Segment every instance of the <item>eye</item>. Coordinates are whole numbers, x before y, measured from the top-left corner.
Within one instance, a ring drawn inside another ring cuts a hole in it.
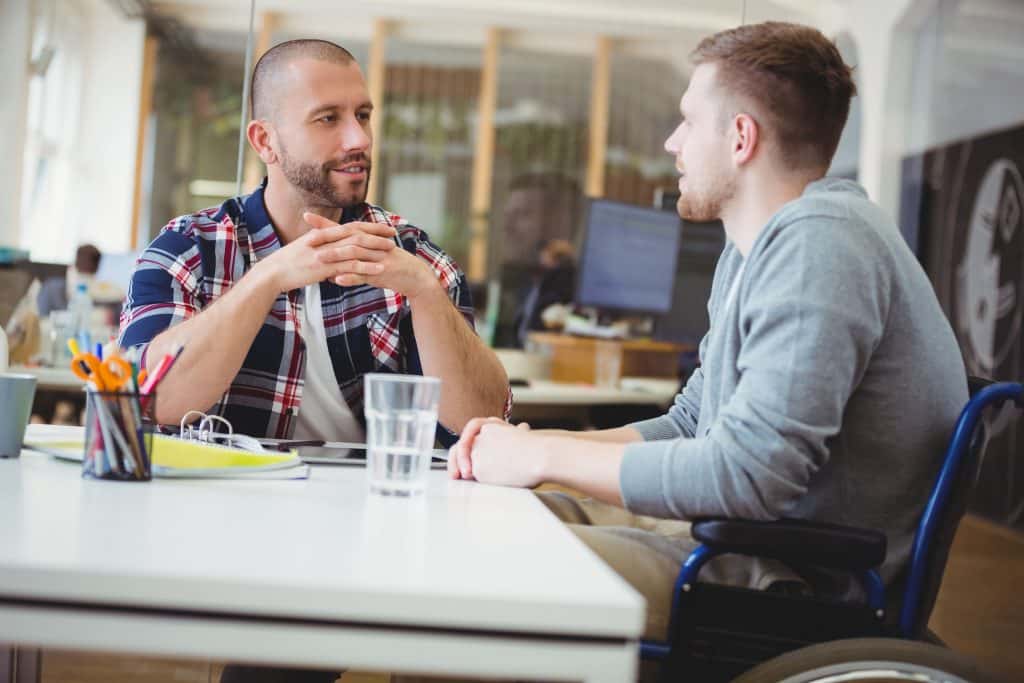
[[[369,121],[371,117],[371,111],[361,111],[357,113],[357,118],[361,121]]]
[[[328,124],[334,123],[338,118],[333,114],[327,114],[322,116],[317,119],[317,122]]]

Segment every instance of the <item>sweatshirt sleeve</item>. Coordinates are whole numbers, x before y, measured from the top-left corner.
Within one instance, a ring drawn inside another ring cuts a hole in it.
[[[764,237],[765,244],[755,244],[738,290],[740,350],[736,361],[739,383],[704,434],[665,441],[649,441],[628,445],[620,471],[620,484],[626,508],[636,513],[671,518],[710,516],[764,520],[782,518],[805,493],[811,479],[829,458],[829,440],[839,432],[845,407],[883,333],[890,284],[881,263],[880,249],[872,248],[871,237],[832,217],[806,216]]]
[[[666,415],[633,423],[629,425],[638,431],[645,441],[657,441],[673,439],[680,437],[692,437],[696,434],[703,383],[703,375],[701,367],[697,367],[691,375],[682,391],[677,394],[672,405]]]

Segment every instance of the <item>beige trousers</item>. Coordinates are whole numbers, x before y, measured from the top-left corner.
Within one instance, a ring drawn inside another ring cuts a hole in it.
[[[682,562],[697,544],[690,536],[688,522],[660,519],[633,514],[621,508],[590,499],[578,499],[561,492],[537,492],[538,498],[590,548],[639,592],[647,601],[647,616],[643,638],[664,640],[667,634],[673,586]],[[657,666],[642,661],[639,673],[639,681],[656,681]],[[423,676],[394,675],[391,683],[417,683],[429,681],[448,680]]]
[[[578,499],[560,492],[538,492],[537,497],[590,548],[639,592],[644,596],[647,604],[647,616],[643,638],[661,640],[666,639],[669,622],[673,586],[683,561],[698,544],[690,537],[690,522],[654,518],[637,515],[618,507],[590,499]]]

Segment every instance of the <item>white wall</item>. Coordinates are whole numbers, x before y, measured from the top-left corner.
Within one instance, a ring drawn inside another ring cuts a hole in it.
[[[914,35],[918,26],[935,8],[936,0],[857,0],[823,6],[819,27],[827,34],[833,36],[846,32],[853,39],[858,55],[858,85],[861,104],[861,135],[859,165],[859,180],[871,198],[895,219],[899,215],[900,161],[905,151],[905,135],[911,110],[911,100],[913,89]]]
[[[0,246],[17,246],[18,234],[21,188],[21,166],[20,162],[24,141],[25,119],[27,104],[28,70],[31,32],[31,2],[12,0],[0,2],[0,64],[3,70],[3,84],[0,88],[0,132],[0,188],[4,188],[0,196]]]
[[[116,13],[107,1],[94,2],[88,29],[88,39],[79,151],[81,175],[69,199],[78,211],[68,227],[78,235],[79,242],[92,242],[103,251],[119,252],[128,250],[130,246],[138,122],[145,35],[145,26],[141,20],[128,20]]]
[[[978,3],[971,0],[937,0],[933,14],[922,23],[914,38],[914,62],[915,86],[911,107],[914,123],[907,132],[907,153],[919,153],[927,149],[987,132],[1018,126],[1024,119],[1024,2],[992,2]]]
[[[78,244],[90,241],[104,252],[121,252],[129,250],[135,175],[135,160],[145,29],[143,21],[126,19],[104,0],[56,0],[60,4],[51,41],[58,50],[45,84],[39,79],[34,80],[24,169],[26,188],[21,214],[21,246],[30,250],[34,260],[70,261]],[[45,174],[37,173],[38,161],[45,156]]]

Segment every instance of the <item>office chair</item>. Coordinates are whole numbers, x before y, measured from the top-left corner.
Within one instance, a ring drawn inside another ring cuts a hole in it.
[[[683,563],[675,583],[667,642],[641,641],[641,657],[661,661],[661,680],[728,681],[762,662],[809,645],[852,638],[891,638],[938,641],[926,628],[937,595],[952,541],[975,482],[985,442],[982,414],[1009,401],[1024,408],[1024,386],[1018,383],[994,383],[978,378],[969,378],[970,398],[956,422],[942,465],[918,525],[905,579],[890,587],[898,613],[887,615],[886,590],[876,569],[885,558],[886,537],[879,531],[797,520],[762,522],[727,519],[694,520],[691,533],[701,544]],[[749,589],[696,582],[701,567],[712,558],[727,553],[769,557],[794,565],[845,571],[859,578],[867,597],[863,604],[842,603],[820,597]]]

